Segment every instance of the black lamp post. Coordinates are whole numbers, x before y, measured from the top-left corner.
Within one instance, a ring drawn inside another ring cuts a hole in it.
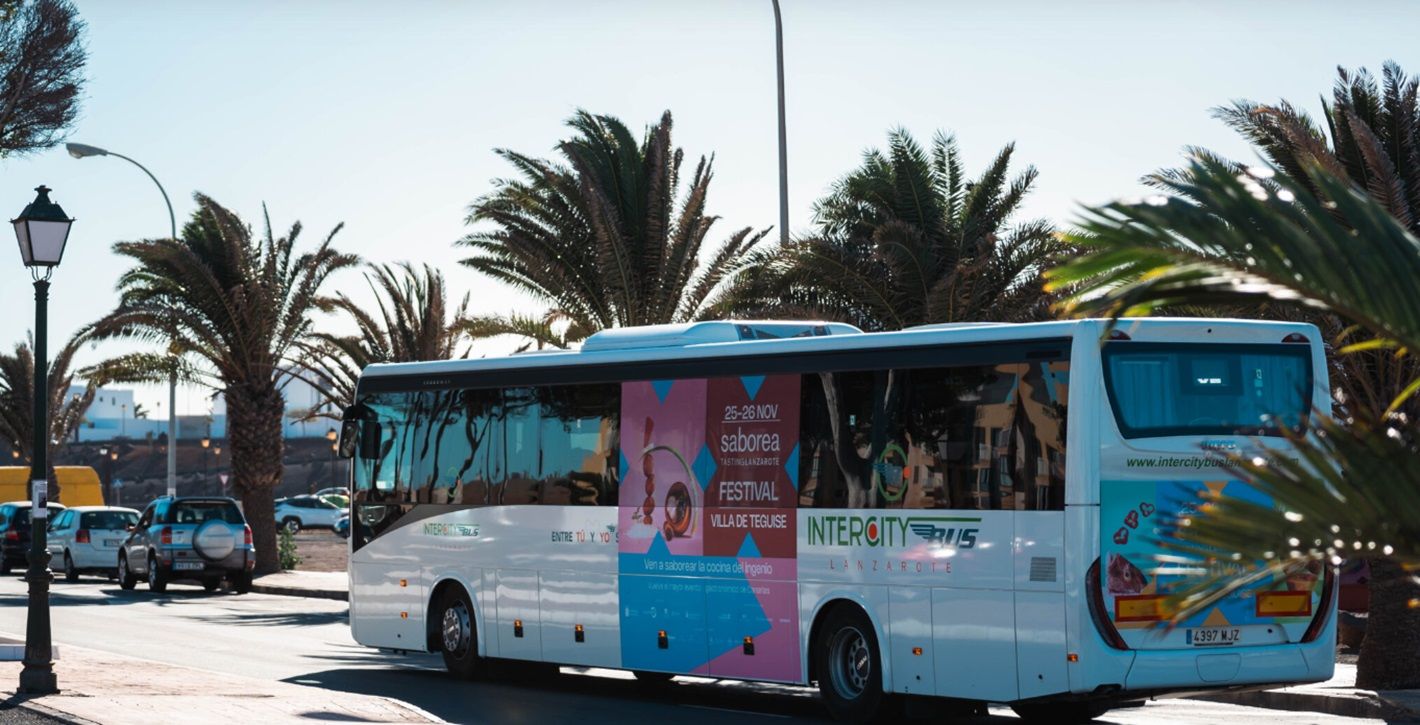
[[[53,667],[49,599],[49,586],[53,577],[49,567],[51,555],[47,548],[47,458],[49,439],[47,380],[47,308],[49,280],[53,270],[61,261],[73,219],[67,217],[60,207],[49,199],[47,186],[36,188],[37,196],[13,222],[23,261],[34,281],[36,306],[34,349],[33,451],[31,457],[30,490],[32,503],[31,518],[31,548],[26,579],[28,583],[28,609],[25,650],[19,688],[21,693],[46,694],[59,692]]]

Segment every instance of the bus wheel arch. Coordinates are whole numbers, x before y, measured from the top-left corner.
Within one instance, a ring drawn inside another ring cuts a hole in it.
[[[441,653],[450,672],[465,679],[472,679],[482,674],[485,659],[480,652],[480,643],[478,614],[468,587],[456,579],[446,578],[437,583],[431,593],[426,618],[426,646],[429,651]],[[454,640],[466,640],[466,644],[462,651],[451,651],[446,645],[445,624],[452,624],[453,628],[466,630],[463,635],[451,635]]]
[[[818,681],[820,692],[832,718],[845,721],[870,721],[891,698],[886,688],[889,681],[877,626],[861,603],[852,599],[838,598],[825,602],[814,617],[809,640],[809,679]],[[855,661],[859,663],[858,668],[846,663]]]

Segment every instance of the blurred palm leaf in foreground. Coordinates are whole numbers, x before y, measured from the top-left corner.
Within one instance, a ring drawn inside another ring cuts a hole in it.
[[[1164,185],[1171,195],[1136,204],[1116,203],[1088,210],[1072,240],[1089,252],[1048,273],[1053,287],[1072,291],[1064,309],[1072,314],[1142,314],[1160,306],[1257,304],[1285,299],[1334,312],[1375,336],[1357,349],[1420,350],[1420,242],[1382,204],[1317,164],[1305,166],[1305,184],[1265,168],[1246,173],[1209,158],[1200,158]],[[1420,469],[1415,422],[1393,412],[1381,421],[1349,420],[1343,424],[1318,413],[1308,434],[1290,434],[1295,449],[1248,460],[1233,456],[1229,466],[1276,502],[1275,510],[1228,498],[1215,499],[1192,518],[1178,521],[1169,546],[1180,554],[1169,563],[1206,574],[1179,596],[1180,618],[1195,613],[1234,589],[1319,559],[1334,560],[1358,552],[1420,564]],[[1236,561],[1266,562],[1239,579]],[[1418,382],[1408,385],[1401,398],[1414,393]]]

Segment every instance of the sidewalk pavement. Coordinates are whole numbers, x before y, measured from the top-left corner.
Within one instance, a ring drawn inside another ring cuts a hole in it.
[[[347,572],[320,572],[292,570],[265,575],[254,580],[252,590],[258,593],[349,601]]]
[[[5,702],[71,723],[115,725],[151,725],[155,723],[278,723],[319,721],[433,723],[444,722],[414,706],[389,698],[341,692],[175,666],[68,645],[65,659],[54,663],[61,693],[40,697],[13,695]],[[0,680],[17,683],[22,663],[0,661]]]
[[[1383,719],[1395,722],[1420,722],[1420,690],[1378,691],[1355,688],[1356,665],[1337,663],[1334,678],[1325,682],[1258,691],[1217,693],[1197,696],[1198,699],[1280,710],[1318,712],[1347,717]]]

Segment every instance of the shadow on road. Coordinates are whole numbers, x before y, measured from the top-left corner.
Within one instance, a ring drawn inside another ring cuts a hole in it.
[[[677,681],[656,688],[631,680],[521,665],[484,681],[459,681],[442,670],[442,663],[436,655],[405,656],[400,666],[380,669],[336,668],[291,678],[288,682],[347,692],[388,697],[404,701],[454,723],[563,722],[667,722],[673,717],[677,725],[724,722],[730,716],[795,721],[821,721],[824,713],[815,695],[807,689],[737,682],[734,686]]]

